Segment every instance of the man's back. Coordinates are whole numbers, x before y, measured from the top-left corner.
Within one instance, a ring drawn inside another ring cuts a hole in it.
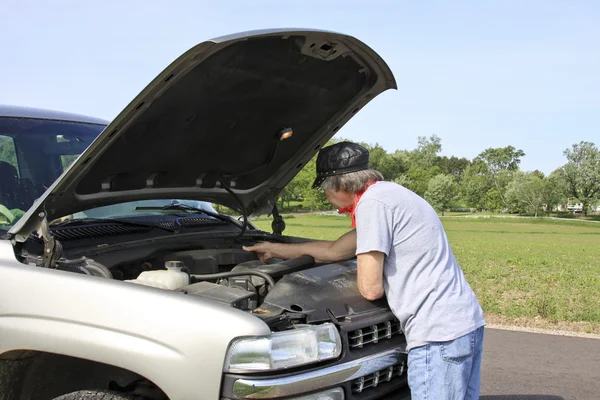
[[[380,251],[386,254],[384,269],[384,286],[389,305],[401,322],[401,326],[407,337],[408,349],[434,341],[449,341],[485,325],[482,309],[455,259],[442,224],[435,210],[423,199],[408,189],[391,182],[378,182],[367,190],[358,203],[356,212],[357,228],[357,254],[372,251]]]

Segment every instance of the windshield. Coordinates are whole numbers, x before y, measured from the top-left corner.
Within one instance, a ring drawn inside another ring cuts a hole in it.
[[[144,200],[122,203],[86,210],[82,212],[76,213],[72,216],[73,219],[94,218],[113,218],[117,217],[121,218],[131,216],[154,214],[165,214],[159,209],[164,206],[179,204],[193,208],[205,210],[212,213],[218,213],[210,203],[200,201],[180,199],[158,199],[156,200]],[[139,207],[156,207],[158,210],[135,210]]]
[[[30,118],[0,117],[0,230],[9,230],[31,206],[62,173],[93,141],[106,126],[97,124]],[[160,207],[174,203],[178,203],[216,213],[211,203],[181,199],[167,199],[165,200],[145,200],[106,206],[84,211],[71,216],[64,216],[68,219],[125,217],[132,215],[149,214],[149,211],[136,211],[135,207]]]

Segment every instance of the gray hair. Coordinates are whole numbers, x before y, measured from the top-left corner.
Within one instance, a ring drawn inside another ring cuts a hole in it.
[[[383,181],[384,179],[381,173],[373,169],[365,169],[367,170],[362,170],[339,175],[328,176],[321,185],[321,188],[326,191],[327,190],[341,191],[356,194],[364,190],[368,183],[372,181]]]

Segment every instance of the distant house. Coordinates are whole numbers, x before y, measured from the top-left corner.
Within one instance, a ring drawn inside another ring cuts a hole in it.
[[[566,204],[560,204],[556,206],[556,211],[561,212],[574,212],[572,213],[582,212],[583,208],[583,203],[578,202],[574,203],[571,198],[569,198]]]
[[[575,199],[569,198],[566,204],[560,204],[555,207],[555,211],[562,212],[566,212],[579,213],[583,212],[583,203],[579,202],[575,202],[574,203]],[[590,212],[600,212],[600,204],[590,208]]]

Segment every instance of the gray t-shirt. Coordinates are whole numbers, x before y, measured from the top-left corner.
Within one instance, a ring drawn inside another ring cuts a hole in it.
[[[359,200],[356,210],[357,254],[376,251],[385,253],[384,272],[384,287],[388,303],[398,319],[406,336],[408,350],[428,343],[452,340],[485,325],[483,312],[475,295],[465,278],[453,254],[442,224],[435,210],[422,198],[406,188],[392,182],[378,182],[369,188]]]

